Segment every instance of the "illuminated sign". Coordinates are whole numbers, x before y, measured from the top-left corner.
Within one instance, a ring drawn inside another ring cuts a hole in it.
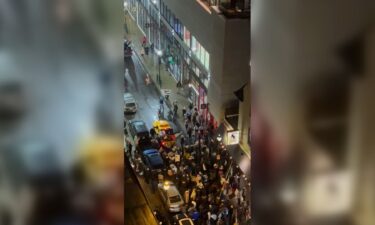
[[[234,145],[239,143],[239,131],[228,131],[227,134],[227,144],[230,145]]]

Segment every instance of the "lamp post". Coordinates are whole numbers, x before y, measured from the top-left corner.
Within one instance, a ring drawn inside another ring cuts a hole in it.
[[[157,80],[159,84],[159,85],[161,89],[161,78],[160,74],[161,58],[163,53],[162,50],[158,49],[157,48],[156,53],[158,57],[158,69]]]
[[[223,141],[222,140],[222,136],[219,134],[218,133],[217,140],[219,142]]]

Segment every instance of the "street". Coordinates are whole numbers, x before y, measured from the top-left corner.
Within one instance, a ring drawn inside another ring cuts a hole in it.
[[[135,119],[144,121],[150,130],[152,123],[159,118],[157,118],[159,106],[159,93],[153,83],[146,85],[145,79],[146,73],[144,70],[137,57],[133,55],[133,58],[125,58],[125,71],[126,69],[130,72],[124,76],[125,82],[125,92],[129,92],[133,94],[138,104],[138,112],[134,114],[125,114],[125,119],[130,120]],[[153,193],[149,184],[147,184],[143,177],[137,174],[137,178],[140,185],[139,187],[146,197],[150,205],[149,206],[152,210],[157,209],[165,216],[169,216],[161,199],[157,192]],[[136,218],[137,216],[138,204],[143,201],[137,192],[136,187],[137,188],[135,184],[128,184],[127,182],[125,187],[126,191],[125,195],[130,197],[125,197],[125,202],[138,202],[133,206],[129,206],[125,203],[127,210],[129,207],[128,213],[131,209],[136,211],[128,214],[132,214],[131,218]],[[125,223],[127,225],[136,225],[140,224],[138,219],[127,219]],[[172,124],[172,126],[176,132],[180,132],[177,126]],[[165,105],[165,112],[167,112],[167,108]]]
[[[125,71],[126,69],[130,72],[125,73],[124,80],[125,78],[125,92],[130,92],[135,98],[138,104],[138,112],[135,114],[126,114],[124,119],[128,120],[137,119],[142,120],[145,122],[149,129],[152,127],[152,123],[157,120],[159,105],[160,107],[159,100],[160,95],[153,83],[146,85],[145,79],[147,74],[138,59],[134,54],[133,57],[125,59]],[[180,129],[176,125],[172,123],[171,125],[175,132],[180,132]],[[168,111],[166,106],[165,107],[165,117]]]

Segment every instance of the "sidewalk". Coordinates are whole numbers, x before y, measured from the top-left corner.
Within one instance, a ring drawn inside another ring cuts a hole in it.
[[[141,56],[140,52],[142,48],[141,41],[144,35],[131,16],[130,17],[128,13],[125,15],[126,19],[126,25],[128,32],[125,33],[125,38],[132,41],[133,50],[134,54],[140,61],[142,65],[148,73],[152,81],[155,85],[162,96],[162,90],[165,89],[170,90],[169,101],[166,102],[169,108],[172,108],[172,103],[177,100],[178,108],[178,114],[177,121],[181,127],[182,130],[184,130],[184,119],[182,115],[182,110],[184,106],[187,108],[190,102],[186,96],[179,94],[176,86],[177,82],[169,71],[166,71],[164,63],[160,65],[161,88],[157,81],[157,75],[159,72],[158,56],[154,53],[155,54],[150,53],[147,55]]]

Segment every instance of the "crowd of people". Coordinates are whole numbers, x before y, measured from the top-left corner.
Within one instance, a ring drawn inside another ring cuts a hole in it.
[[[250,218],[249,190],[250,186],[250,182],[242,172],[230,155],[225,145],[214,138],[215,130],[214,126],[206,121],[201,112],[191,104],[187,108],[183,106],[182,115],[184,116],[186,133],[182,134],[175,145],[170,148],[158,145],[163,138],[162,135],[151,131],[151,141],[159,151],[165,163],[165,169],[160,172],[152,172],[143,165],[139,152],[135,150],[132,146],[128,146],[128,153],[135,166],[136,171],[151,185],[153,191],[156,191],[158,186],[162,185],[164,181],[172,181],[178,188],[184,199],[186,204],[184,212],[192,218],[195,224],[201,225],[205,224],[214,225],[218,225],[249,224]]]

